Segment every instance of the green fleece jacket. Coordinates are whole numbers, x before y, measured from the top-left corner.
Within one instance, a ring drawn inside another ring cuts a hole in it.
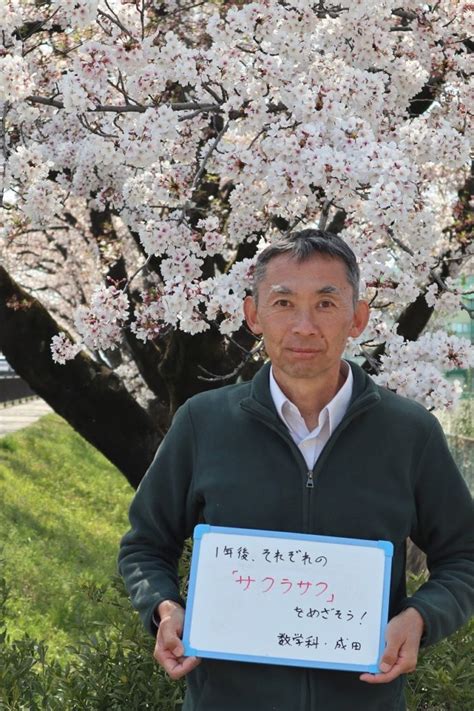
[[[123,537],[118,564],[134,605],[151,633],[157,633],[152,617],[156,605],[167,599],[183,603],[178,590],[177,565],[185,538],[191,537],[196,523],[391,541],[394,546],[389,617],[412,605],[421,613],[425,622],[424,645],[431,644],[452,633],[468,619],[474,604],[474,520],[471,496],[454,463],[437,420],[421,406],[379,387],[357,366],[351,363],[354,377],[353,396],[346,415],[331,436],[313,470],[309,473],[303,457],[275,410],[269,388],[269,365],[264,365],[251,382],[229,386],[195,396],[180,408],[137,492],[130,509],[131,530]],[[402,678],[381,686],[360,682],[356,673],[212,660],[205,660],[187,676],[187,691],[183,711],[385,711],[405,709]],[[405,579],[406,541],[408,535],[427,555],[431,578],[410,598],[406,598]]]

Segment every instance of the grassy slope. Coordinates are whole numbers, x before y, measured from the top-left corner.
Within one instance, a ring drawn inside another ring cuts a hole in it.
[[[127,510],[133,491],[121,474],[98,452],[57,415],[48,415],[28,428],[0,439],[0,558],[4,560],[3,571],[10,587],[8,628],[13,637],[27,631],[34,637],[46,640],[51,651],[63,657],[66,644],[77,641],[79,622],[83,627],[100,617],[99,607],[92,605],[88,589],[95,584],[109,584],[111,574],[115,573],[117,549],[120,537],[127,528]]]

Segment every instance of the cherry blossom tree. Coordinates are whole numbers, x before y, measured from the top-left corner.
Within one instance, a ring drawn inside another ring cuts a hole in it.
[[[243,323],[241,302],[249,287],[254,259],[259,250],[282,234],[308,226],[342,234],[361,260],[364,291],[373,309],[368,330],[348,347],[349,356],[359,356],[378,382],[431,407],[452,407],[459,393],[443,372],[474,363],[470,343],[429,325],[432,314],[450,317],[464,306],[457,276],[469,267],[472,245],[472,197],[474,180],[470,160],[474,98],[469,73],[474,6],[462,0],[442,0],[432,4],[415,0],[350,0],[336,4],[303,0],[245,2],[174,0],[41,1],[3,0],[0,53],[1,151],[3,155],[0,219],[0,347],[16,370],[62,415],[119,466],[132,484],[137,485],[177,406],[193,393],[252,375],[264,354]]]

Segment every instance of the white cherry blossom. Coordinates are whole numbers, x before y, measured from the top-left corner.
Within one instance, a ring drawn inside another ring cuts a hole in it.
[[[440,275],[454,251],[466,264],[471,236],[456,223],[461,213],[460,193],[469,174],[474,100],[467,42],[474,22],[471,5],[463,0],[442,0],[438,3],[354,0],[341,6],[293,0],[289,3],[256,2],[230,4],[165,2],[147,4],[79,0],[41,4],[18,0],[6,0],[2,6],[3,39],[0,48],[0,103],[2,107],[2,209],[0,217],[0,246],[11,271],[28,285],[39,277],[31,255],[53,251],[56,277],[46,280],[44,297],[53,308],[61,299],[80,307],[67,323],[78,344],[59,337],[52,347],[58,363],[74,357],[81,344],[92,352],[120,345],[124,327],[143,340],[159,339],[173,328],[196,334],[213,328],[230,337],[243,323],[241,303],[251,284],[252,253],[292,227],[327,225],[344,210],[343,235],[360,259],[363,282],[374,312],[367,332],[350,345],[353,354],[385,342],[378,381],[430,406],[454,403],[454,388],[442,375],[454,362],[469,363],[468,346],[445,335],[425,333],[414,343],[393,336],[398,317],[421,294],[437,316],[451,317],[461,308],[462,296],[453,268],[447,278]],[[99,287],[119,251],[112,241],[96,235],[101,218],[118,232],[130,283]],[[19,30],[21,23],[44,23],[30,36]],[[135,289],[137,298],[130,312],[130,293]]]

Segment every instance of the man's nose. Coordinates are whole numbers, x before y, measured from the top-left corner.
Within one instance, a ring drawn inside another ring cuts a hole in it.
[[[317,322],[316,315],[312,309],[299,309],[295,311],[292,329],[295,334],[302,335],[312,335],[318,332],[319,328]]]

